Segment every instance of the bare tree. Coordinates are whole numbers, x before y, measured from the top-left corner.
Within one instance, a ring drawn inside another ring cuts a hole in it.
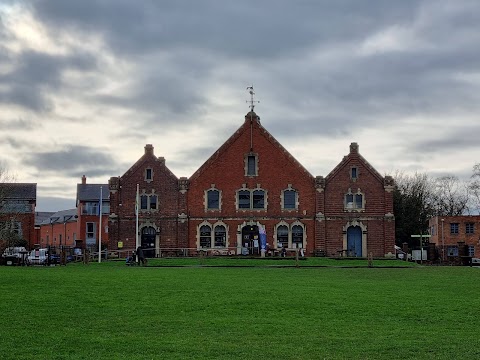
[[[436,189],[435,193],[436,197],[437,216],[459,216],[468,212],[469,194],[468,185],[464,182],[460,181],[457,176],[451,175],[440,177],[435,180]]]
[[[471,212],[478,214],[480,213],[480,163],[478,163],[473,166],[473,173],[471,177],[471,180],[468,187],[470,191],[470,208]]]
[[[0,253],[7,247],[24,245],[25,241],[17,234],[15,227],[16,221],[15,222],[16,214],[15,209],[12,209],[8,199],[10,194],[11,184],[13,184],[15,180],[13,176],[9,174],[4,165],[0,163]]]

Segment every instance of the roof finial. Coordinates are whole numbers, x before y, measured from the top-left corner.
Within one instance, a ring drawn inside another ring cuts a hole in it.
[[[247,103],[251,103],[250,104],[249,106],[252,112],[254,111],[255,103],[259,103],[261,101],[258,101],[254,100],[254,96],[255,94],[254,90],[253,85],[246,88],[249,92],[251,98],[250,101],[246,100]]]

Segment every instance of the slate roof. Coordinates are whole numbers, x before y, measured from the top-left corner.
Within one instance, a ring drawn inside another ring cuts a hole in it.
[[[66,222],[74,222],[78,220],[74,216],[77,215],[77,209],[75,208],[73,209],[62,210],[52,214],[47,218],[42,221],[41,225],[50,224],[54,224],[63,223],[64,221],[64,217],[67,217]]]
[[[43,222],[44,221],[54,214],[54,212],[35,212],[35,226],[42,224]]]
[[[36,201],[36,197],[37,183],[0,183],[0,198],[7,200],[23,200]]]
[[[77,204],[80,202],[90,201],[94,201],[98,202],[100,199],[100,187],[102,187],[102,202],[109,202],[109,197],[110,193],[108,184],[77,184]]]

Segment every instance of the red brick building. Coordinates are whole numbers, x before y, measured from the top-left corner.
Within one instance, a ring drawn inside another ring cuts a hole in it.
[[[273,249],[288,248],[302,248],[313,251],[315,244],[315,179],[303,166],[274,139],[260,123],[260,119],[253,111],[246,115],[244,124],[189,178],[188,200],[189,235],[188,239],[189,247],[201,249],[218,249],[227,248],[238,254],[244,251],[259,254],[261,249],[259,232],[261,227],[266,230],[268,247]]]
[[[344,255],[356,257],[365,257],[369,254],[378,257],[394,253],[395,233],[395,227],[393,211],[393,196],[394,182],[392,177],[388,176],[384,178],[360,155],[358,144],[352,143],[348,154],[326,178],[317,177],[316,186],[318,194],[317,201],[317,211],[318,219],[316,232],[317,240],[316,248],[324,250],[328,256],[336,256],[339,251]]]
[[[112,177],[109,182],[111,207],[109,225],[110,247],[135,247],[135,201],[137,183],[140,190],[139,235],[143,247],[156,249],[149,255],[159,255],[161,248],[186,248],[217,253],[239,254],[243,253],[260,254],[265,231],[267,247],[275,252],[284,247],[291,250],[302,249],[306,255],[348,256],[365,257],[370,253],[374,256],[383,256],[394,253],[393,178],[381,176],[359,153],[357,143],[351,143],[350,152],[328,176],[315,178],[261,125],[259,117],[252,111],[245,116],[244,124],[189,178],[177,179],[165,165],[165,159],[154,156],[152,145],[147,145],[143,156],[121,177]]]
[[[132,249],[136,248],[136,203],[137,183],[139,189],[138,218],[139,244],[145,249],[147,256],[158,256],[161,248],[166,249],[187,248],[186,233],[187,224],[185,212],[186,203],[185,201],[186,183],[185,179],[178,179],[166,166],[164,157],[155,157],[153,145],[145,145],[145,153],[123,176],[110,178],[109,183],[110,197],[109,236],[109,248]]]
[[[78,238],[77,219],[77,209],[69,209],[56,212],[50,215],[50,216],[43,220],[39,227],[39,238],[36,244],[41,248],[45,248],[49,246],[58,247],[66,246],[69,247],[74,247]]]
[[[472,216],[457,216],[433,217],[429,220],[430,236],[430,244],[435,244],[439,258],[445,261],[453,261],[454,258],[464,256],[480,258],[480,215]]]
[[[8,233],[15,233],[18,237],[27,241],[28,246],[33,246],[36,238],[35,224],[36,191],[37,183],[0,183],[0,239],[6,242],[9,237]]]
[[[83,175],[81,184],[77,184],[77,195],[76,199],[77,217],[77,223],[76,236],[73,246],[81,248],[89,248],[93,251],[98,251],[98,241],[101,241],[106,247],[109,242],[109,225],[108,221],[110,212],[109,184],[88,184],[85,174]],[[100,204],[101,202],[102,223],[100,227]],[[100,203],[100,196],[102,200]]]

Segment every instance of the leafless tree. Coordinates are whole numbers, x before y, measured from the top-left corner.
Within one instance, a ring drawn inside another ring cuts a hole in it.
[[[435,180],[436,189],[435,193],[437,210],[437,215],[442,216],[458,216],[468,212],[469,194],[469,188],[467,183],[460,181],[455,175],[448,175],[446,176],[440,177]]]
[[[471,177],[471,180],[469,184],[470,196],[470,206],[471,212],[475,213],[476,214],[480,214],[480,163],[478,163],[473,166],[473,173]]]

